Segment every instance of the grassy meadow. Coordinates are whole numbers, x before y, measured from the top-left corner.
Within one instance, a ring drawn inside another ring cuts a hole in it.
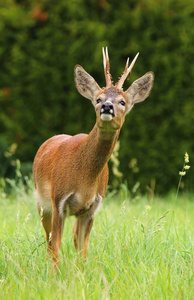
[[[108,193],[101,209],[96,217],[89,241],[88,257],[85,262],[80,259],[73,246],[72,231],[74,217],[68,218],[66,222],[63,236],[62,255],[60,270],[55,277],[50,273],[50,260],[46,258],[46,246],[44,232],[37,211],[32,186],[27,193],[22,185],[16,187],[12,181],[13,191],[9,197],[1,191],[0,196],[0,299],[7,299],[100,299],[194,299],[194,280],[193,276],[194,262],[193,258],[194,230],[194,203],[192,195],[179,195],[178,200],[173,193],[163,198],[136,195],[132,198],[124,185],[119,194]]]

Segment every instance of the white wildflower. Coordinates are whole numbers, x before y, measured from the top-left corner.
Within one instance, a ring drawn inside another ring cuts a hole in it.
[[[186,170],[190,169],[190,166],[189,165],[185,165],[184,168]]]
[[[189,163],[189,156],[187,152],[186,151],[185,155],[184,159],[185,157],[185,163]]]
[[[182,171],[179,171],[179,175],[181,176],[185,176],[186,172]]]

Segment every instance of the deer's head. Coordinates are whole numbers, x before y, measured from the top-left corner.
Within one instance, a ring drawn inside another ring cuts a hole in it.
[[[100,88],[92,76],[87,73],[81,66],[77,65],[75,67],[75,78],[76,86],[80,94],[87,98],[91,100],[95,108],[96,112],[97,120],[97,124],[100,128],[117,130],[121,128],[123,124],[126,115],[132,108],[136,103],[144,101],[148,96],[152,88],[153,84],[154,76],[153,72],[149,72],[132,83],[130,87],[125,91],[123,91],[123,85],[125,80],[129,76],[137,58],[138,54],[135,57],[130,66],[128,66],[129,62],[128,58],[125,69],[123,74],[115,85],[113,85],[110,72],[110,67],[109,60],[108,51],[107,47],[105,52],[103,47],[103,59],[104,69],[106,81],[106,87]]]

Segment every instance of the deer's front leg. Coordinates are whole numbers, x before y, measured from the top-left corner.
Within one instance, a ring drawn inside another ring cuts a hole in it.
[[[51,244],[51,251],[53,256],[53,260],[57,268],[59,266],[60,256],[61,244],[63,231],[64,223],[64,215],[61,215],[58,208],[54,206],[53,211],[52,227]]]
[[[86,258],[88,243],[89,235],[91,231],[93,225],[94,219],[94,217],[89,216],[85,216],[83,217],[78,217],[75,222],[74,227],[73,233],[74,235],[74,244],[75,246],[84,258]]]
[[[37,205],[39,213],[41,216],[41,221],[45,231],[46,235],[47,244],[48,248],[47,249],[48,253],[50,253],[51,247],[51,243],[50,238],[52,222],[52,211],[43,210],[38,202],[37,201]]]

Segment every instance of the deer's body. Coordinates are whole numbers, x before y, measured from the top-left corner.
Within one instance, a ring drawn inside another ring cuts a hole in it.
[[[108,168],[107,163],[110,153],[110,147],[112,147],[112,141],[108,140],[103,147],[103,151],[101,145],[104,141],[98,140],[97,144],[94,140],[98,137],[97,130],[96,125],[90,135],[80,134],[74,136],[62,135],[55,136],[46,141],[38,150],[34,164],[34,176],[38,197],[38,202],[42,208],[48,211],[52,211],[52,195],[55,199],[55,203],[59,206],[61,215],[66,208],[67,204],[69,207],[69,215],[79,216],[85,208],[86,211],[96,199],[96,198],[105,196],[108,179]],[[69,197],[74,204],[70,204]],[[96,145],[95,149],[91,146]],[[69,168],[71,168],[71,172],[69,172]],[[60,189],[62,185],[64,189]],[[91,154],[91,149],[93,150]]]
[[[126,115],[135,103],[142,101],[147,97],[151,89],[153,80],[153,73],[149,72],[138,80],[134,82],[126,92],[123,92],[122,87],[125,78],[130,72],[130,67],[126,66],[125,72],[115,87],[110,80],[108,53],[104,54],[104,63],[106,80],[107,84],[106,88],[101,89],[90,75],[80,66],[76,66],[75,71],[75,79],[78,91],[87,98],[90,99],[95,107],[97,120],[95,125],[89,135],[83,134],[79,134],[74,136],[64,135],[58,135],[51,138],[41,145],[35,157],[33,171],[36,190],[37,202],[39,212],[42,212],[42,221],[46,234],[48,246],[48,251],[52,253],[54,262],[58,265],[64,221],[66,216],[71,215],[76,217],[73,233],[74,233],[74,246],[86,256],[89,235],[93,224],[94,217],[102,202],[105,195],[108,181],[108,161],[113,150],[118,137]]]

